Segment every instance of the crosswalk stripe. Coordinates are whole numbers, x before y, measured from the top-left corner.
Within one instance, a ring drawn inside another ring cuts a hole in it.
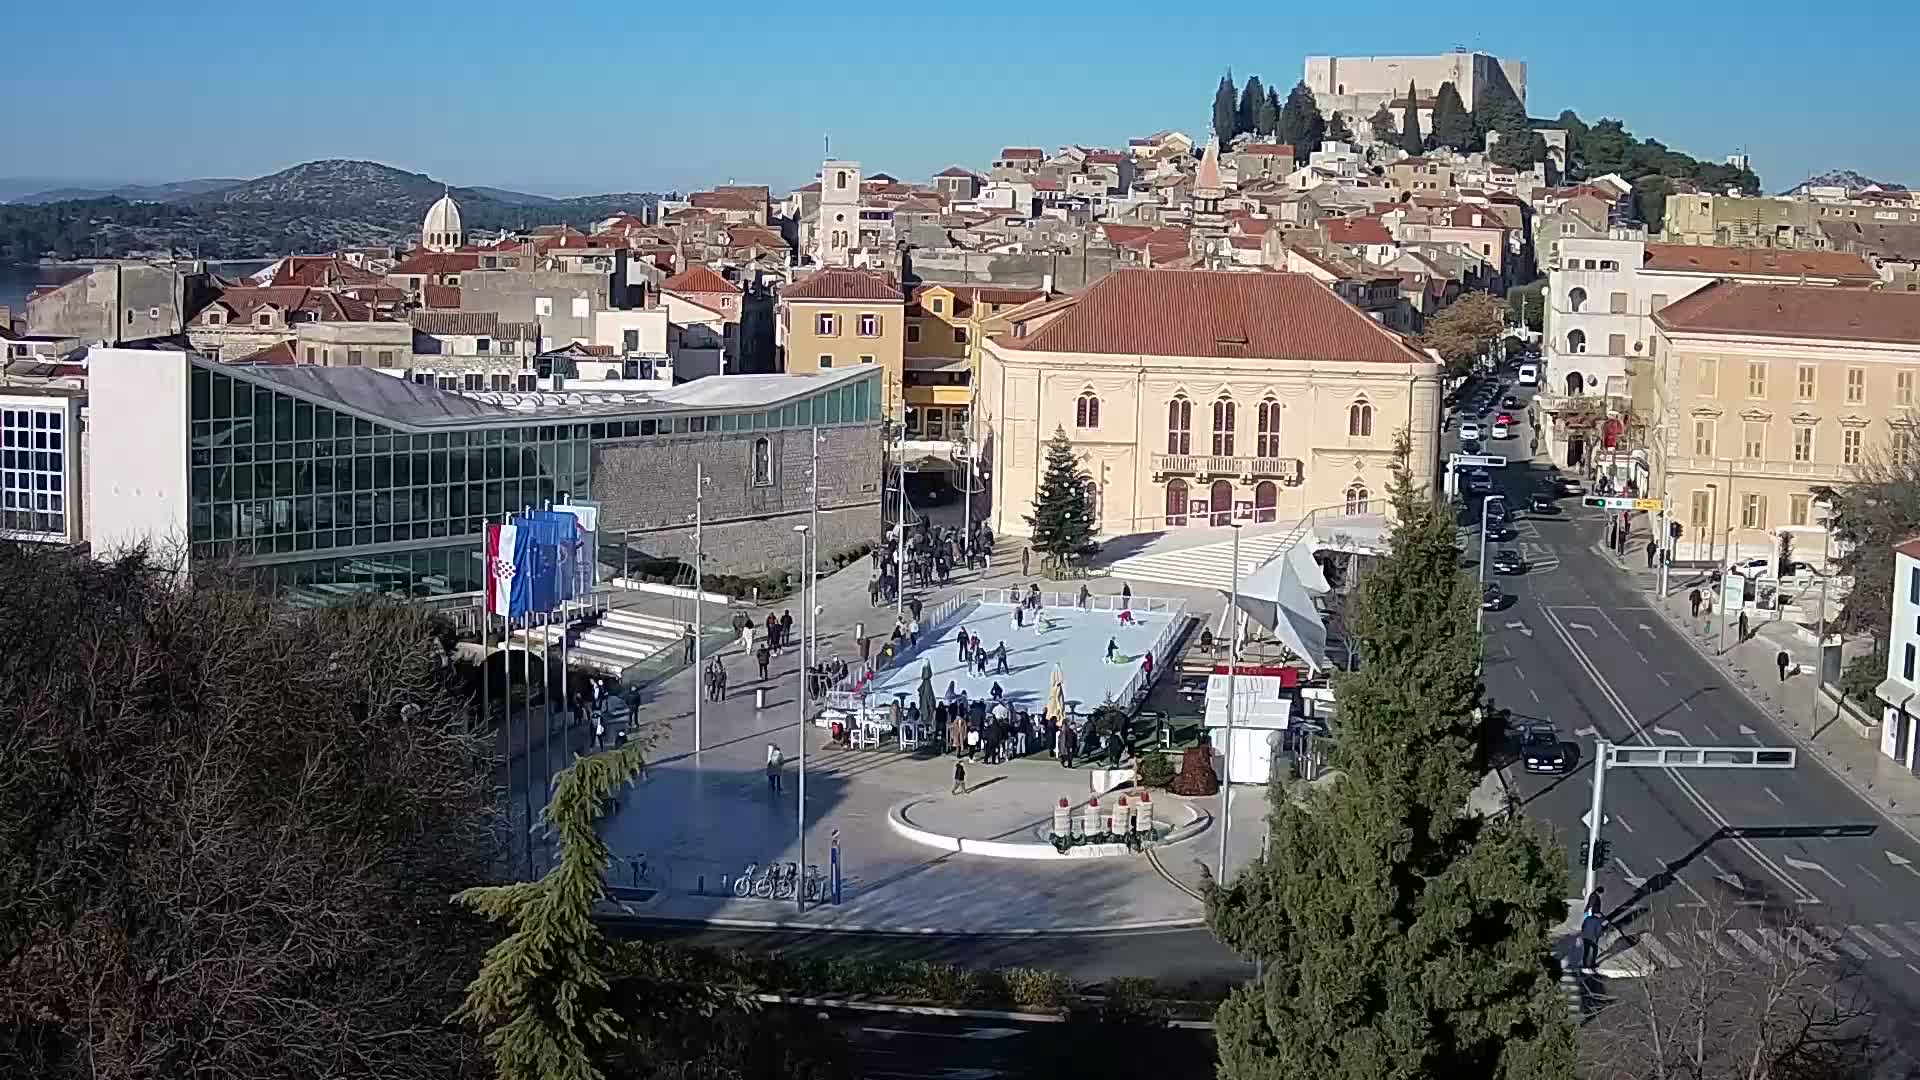
[[[1758,931],[1760,938],[1770,947],[1772,956],[1786,956],[1795,962],[1800,962],[1804,959],[1798,947],[1776,931],[1768,929],[1762,929]]]
[[[1920,937],[1920,922],[1910,921],[1905,921],[1902,925],[1916,937]]]
[[[1770,958],[1772,954],[1764,948],[1743,930],[1735,928],[1727,931],[1728,935],[1754,956],[1765,959]]]
[[[1824,935],[1817,937],[1800,927],[1787,927],[1786,934],[1794,940],[1803,944],[1812,955],[1824,961],[1837,960],[1837,956],[1823,939]]]
[[[1912,952],[1916,955],[1920,955],[1920,938],[1909,934],[1894,925],[1887,923],[1879,923],[1874,926],[1880,933],[1893,941],[1899,946]]]
[[[1830,943],[1845,951],[1858,960],[1864,960],[1869,959],[1869,955],[1863,948],[1846,940],[1840,932],[1830,927],[1822,926],[1816,926],[1812,928]]]
[[[1871,934],[1863,927],[1856,925],[1849,925],[1848,931],[1887,958],[1899,958],[1902,954],[1883,941]]]
[[[1653,954],[1654,958],[1660,965],[1671,968],[1682,966],[1678,959],[1658,940],[1657,936],[1651,933],[1640,934],[1637,941]]]
[[[1723,944],[1716,933],[1710,930],[1695,930],[1696,935],[1711,945],[1722,959],[1730,961],[1739,961],[1743,958],[1734,950]]]

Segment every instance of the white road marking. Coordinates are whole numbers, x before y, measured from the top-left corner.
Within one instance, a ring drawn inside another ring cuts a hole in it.
[[[1757,733],[1751,728],[1741,723],[1738,727],[1738,733],[1744,737],[1755,738]]]
[[[1822,926],[1814,926],[1813,930],[1833,945],[1847,952],[1859,960],[1869,960],[1869,955],[1863,948],[1846,940],[1840,932],[1830,927]]]
[[[1839,888],[1845,891],[1846,885],[1821,864],[1808,860],[1802,860],[1789,856],[1783,856],[1783,861],[1789,866],[1797,870],[1819,873],[1834,883]]]
[[[1610,821],[1619,825],[1630,834],[1635,831],[1627,821],[1617,811],[1608,816]]]
[[[1910,935],[1895,925],[1887,923],[1877,923],[1875,929],[1902,947],[1920,956],[1920,938]]]
[[[1645,883],[1646,878],[1635,875],[1622,859],[1615,857],[1614,862],[1620,868],[1623,877],[1631,887],[1637,890]]]
[[[1740,954],[1722,943],[1715,932],[1708,930],[1695,930],[1696,935],[1709,944],[1722,959],[1730,961],[1742,961]]]
[[[1856,863],[1856,865],[1864,874],[1877,883],[1884,885],[1884,881],[1876,874],[1871,870],[1867,868],[1864,864]]]
[[[1658,963],[1669,968],[1682,966],[1680,962],[1658,939],[1657,935],[1649,932],[1638,936],[1638,942],[1651,952]]]
[[[1771,954],[1743,930],[1736,928],[1732,928],[1727,931],[1729,936],[1754,956],[1762,958],[1769,958]]]
[[[1519,667],[1515,667],[1515,671],[1523,680],[1527,677],[1524,668]]]
[[[1654,735],[1663,737],[1684,740],[1685,737],[1679,732],[1672,729],[1661,726],[1655,726],[1650,729]]]
[[[1597,638],[1598,636],[1597,631],[1589,625],[1577,622],[1569,622],[1565,625],[1572,630],[1582,630]]]
[[[1529,686],[1528,691],[1534,703],[1538,704],[1541,700],[1535,692]]]
[[[1884,853],[1889,863],[1894,866],[1905,869],[1920,877],[1920,867],[1916,867],[1912,860],[1891,851],[1885,851]]]
[[[1670,687],[1671,683],[1667,676],[1665,674],[1656,672],[1655,675],[1663,684]]]
[[[1648,659],[1645,654],[1636,648],[1635,651],[1636,655],[1643,664],[1648,663]]]
[[[1592,737],[1598,734],[1597,728],[1591,726],[1587,726],[1575,730],[1574,734],[1578,737]]]
[[[1785,932],[1791,939],[1806,947],[1808,952],[1825,961],[1836,960],[1837,956],[1822,938],[1815,936],[1802,927],[1787,927]]]
[[[1778,932],[1769,929],[1759,929],[1758,934],[1771,950],[1773,955],[1784,955],[1797,962],[1802,962],[1804,958],[1798,949]]]
[[[1762,790],[1778,804],[1784,806],[1784,801],[1776,793],[1772,791],[1770,787],[1763,785]]]
[[[1859,925],[1848,925],[1848,931],[1861,941],[1887,958],[1897,958],[1901,956],[1900,952]]]
[[[1719,740],[1717,734],[1709,727],[1703,723],[1700,725],[1703,732],[1708,738],[1710,742],[1718,744]]]

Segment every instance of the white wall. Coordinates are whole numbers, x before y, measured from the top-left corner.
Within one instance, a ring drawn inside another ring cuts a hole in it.
[[[89,352],[89,515],[94,552],[104,555],[142,543],[183,548],[188,538],[189,365],[185,352],[95,348]]]
[[[638,331],[639,346],[636,352],[653,355],[665,354],[668,350],[668,333],[669,309],[662,307],[655,308],[599,311],[595,315],[593,344],[612,347],[618,355],[624,352],[624,331],[631,329]]]
[[[1893,591],[1894,597],[1886,676],[1920,689],[1920,660],[1916,660],[1915,678],[1906,678],[1906,652],[1910,648],[1920,654],[1920,603],[1914,602],[1915,576],[1920,574],[1920,561],[1902,552],[1895,552],[1896,566]],[[1920,763],[1920,735],[1912,718],[1920,715],[1920,699],[1906,703],[1905,746],[1900,746],[1901,720],[1900,711],[1890,705],[1885,708],[1882,729],[1882,753],[1910,767]]]

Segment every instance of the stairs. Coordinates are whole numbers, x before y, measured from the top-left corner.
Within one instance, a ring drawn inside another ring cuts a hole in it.
[[[588,667],[614,677],[622,677],[631,668],[672,649],[682,648],[685,626],[673,620],[628,610],[614,609],[602,613],[598,619],[584,629],[575,624],[567,645],[569,659],[573,664]],[[514,631],[513,639],[529,647],[539,648],[544,638],[548,649],[558,651],[564,627],[555,625]]]
[[[1135,582],[1147,582],[1230,591],[1233,577],[1233,540],[1225,528],[1219,541],[1160,551],[1146,551],[1117,559],[1108,566],[1109,574]],[[1283,553],[1307,533],[1307,528],[1300,527],[1241,538],[1240,546],[1240,573],[1243,581],[1262,565]]]

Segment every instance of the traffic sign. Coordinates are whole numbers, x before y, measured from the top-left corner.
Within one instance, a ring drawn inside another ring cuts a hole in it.
[[[1643,511],[1659,511],[1663,509],[1663,500],[1626,497],[1610,497],[1590,496],[1583,499],[1583,506],[1590,508]]]
[[[1450,455],[1449,464],[1454,467],[1466,466],[1473,467],[1495,467],[1504,468],[1508,463],[1507,457],[1500,455],[1472,455],[1456,453]]]

